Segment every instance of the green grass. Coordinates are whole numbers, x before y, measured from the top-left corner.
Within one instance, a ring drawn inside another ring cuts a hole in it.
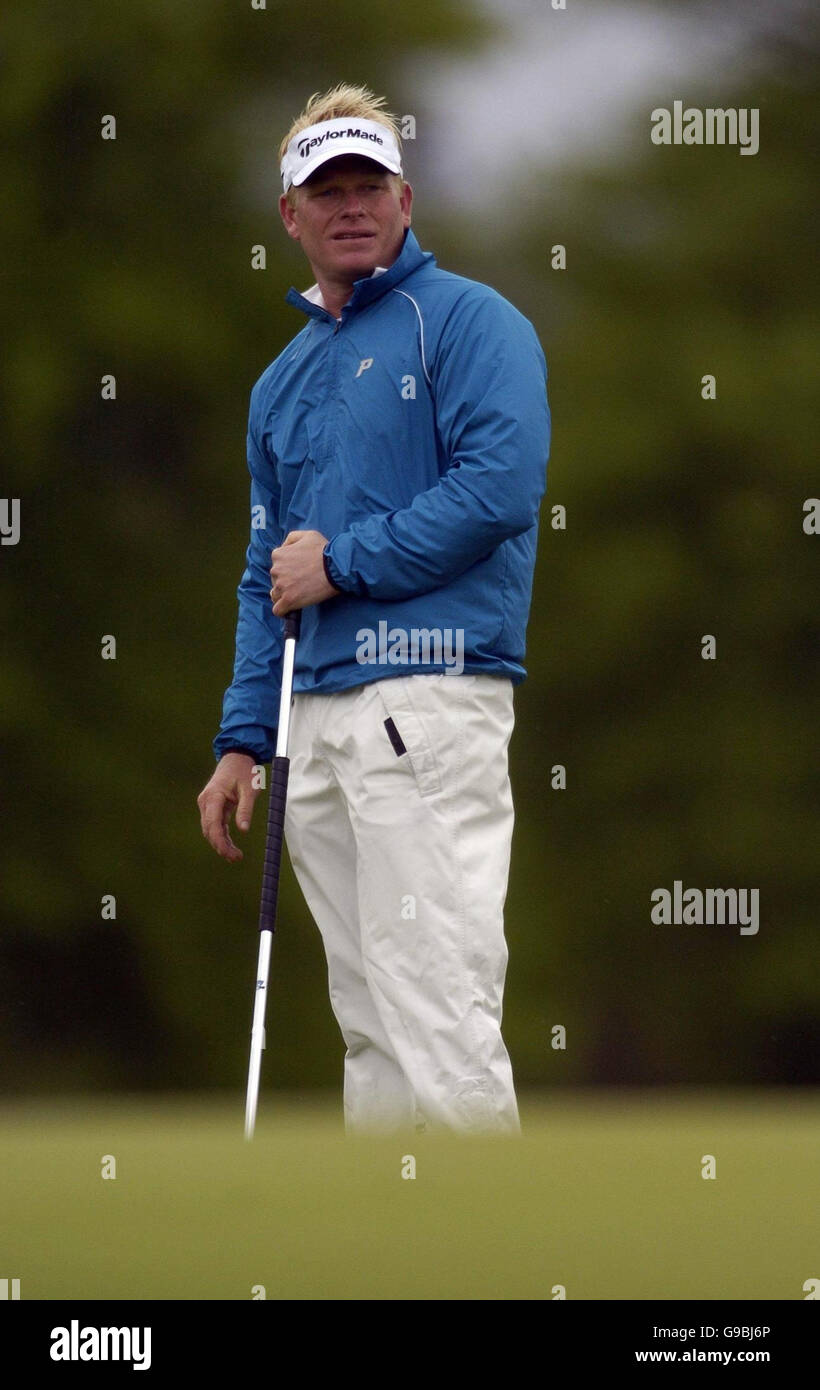
[[[0,1275],[20,1278],[23,1299],[251,1299],[253,1285],[263,1285],[269,1299],[551,1299],[554,1285],[564,1285],[568,1299],[804,1299],[803,1281],[820,1275],[820,1222],[816,1192],[820,1099],[814,1092],[588,1092],[522,1099],[522,1140],[444,1138],[344,1139],[338,1102],[329,1106],[267,1092],[262,1095],[256,1139],[247,1145],[242,1136],[243,1100],[174,1098],[6,1103],[0,1110],[0,1170],[3,1198]],[[717,1179],[701,1178],[701,1157],[715,1155]],[[116,1157],[117,1179],[101,1179],[102,1157]],[[402,1157],[415,1155],[417,1179],[402,1179]]]

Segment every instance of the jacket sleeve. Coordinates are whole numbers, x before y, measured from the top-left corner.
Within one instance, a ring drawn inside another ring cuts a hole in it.
[[[507,301],[485,286],[464,294],[447,319],[430,374],[439,436],[448,464],[437,484],[416,496],[408,507],[366,518],[333,537],[325,549],[329,577],[342,591],[391,600],[412,597],[445,585],[503,543],[535,525],[545,487],[550,435],[546,361],[532,324]]]
[[[270,594],[271,550],[282,543],[281,529],[277,525],[279,490],[274,468],[254,427],[254,408],[252,403],[248,434],[248,466],[251,476],[251,529],[245,569],[237,591],[239,604],[233,679],[224,696],[222,721],[213,748],[217,760],[232,748],[241,747],[253,752],[261,763],[269,762],[275,751],[281,682],[282,624],[272,613]]]

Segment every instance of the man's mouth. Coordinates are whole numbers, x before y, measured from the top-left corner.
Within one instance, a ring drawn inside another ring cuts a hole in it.
[[[338,240],[353,240],[370,239],[376,234],[368,232],[348,232],[344,233],[334,234],[333,239]]]

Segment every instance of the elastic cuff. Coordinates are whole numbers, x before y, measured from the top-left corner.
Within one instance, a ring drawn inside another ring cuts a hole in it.
[[[327,547],[323,551],[323,565],[326,577],[329,582],[338,594],[344,592],[333,578],[330,567],[330,558],[327,552]]]

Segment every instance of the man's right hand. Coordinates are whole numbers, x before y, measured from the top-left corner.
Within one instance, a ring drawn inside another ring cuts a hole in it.
[[[236,827],[243,832],[250,828],[254,804],[259,789],[252,786],[254,759],[248,754],[230,751],[221,758],[212,777],[197,798],[203,835],[218,854],[230,862],[241,860],[244,856],[231,840],[228,827],[232,813],[236,809]]]

